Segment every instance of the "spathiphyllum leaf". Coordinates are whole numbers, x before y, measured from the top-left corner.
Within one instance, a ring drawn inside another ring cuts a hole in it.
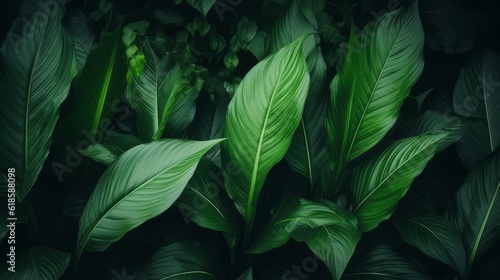
[[[420,174],[428,162],[433,156],[442,140],[447,137],[447,133],[442,132],[434,134],[427,134],[415,137],[399,140],[383,151],[375,154],[365,160],[353,170],[353,178],[348,182],[348,187],[354,196],[354,208],[353,213],[357,216],[359,223],[359,229],[363,232],[369,231],[377,227],[379,223],[388,219],[396,208],[399,201],[407,192],[414,178]]]
[[[186,2],[194,8],[198,10],[203,16],[207,16],[206,15],[216,1],[217,0],[186,0]]]
[[[419,199],[410,201],[406,201],[398,210],[396,219],[394,220],[394,224],[404,239],[410,244],[414,246],[426,255],[431,257],[448,265],[455,269],[462,278],[464,276],[466,265],[466,256],[460,234],[451,223],[442,216],[437,213],[428,205],[423,201]]]
[[[122,28],[119,25],[116,29],[103,35],[102,44],[91,52],[88,56],[85,65],[76,79],[74,85],[75,92],[73,96],[72,105],[68,116],[64,121],[64,135],[68,140],[71,145],[75,145],[79,149],[86,147],[79,144],[84,140],[88,144],[102,142],[104,133],[108,130],[111,125],[111,121],[117,111],[125,86],[125,74],[127,70],[125,53],[121,39]]]
[[[96,35],[89,27],[87,18],[83,12],[79,10],[70,10],[65,14],[68,19],[64,24],[69,33],[72,35],[75,46],[76,54],[76,58],[78,71],[82,70],[87,58],[93,47],[94,42]]]
[[[395,251],[386,245],[378,245],[371,249],[361,258],[350,264],[342,279],[346,279],[351,280],[356,279],[363,280],[368,279],[381,280],[404,279],[414,279],[427,280],[432,279],[422,268],[418,262],[409,256]]]
[[[3,268],[0,274],[1,279],[10,280],[22,280],[26,279],[35,280],[47,280],[60,279],[67,268],[69,264],[71,255],[46,246],[35,246],[20,252],[19,256],[16,256],[16,263],[14,271],[10,271],[3,267]]]
[[[152,257],[144,266],[144,271],[138,275],[137,280],[163,280],[168,279],[191,280],[214,280],[225,279],[221,274],[213,255],[205,251],[202,246],[194,242],[188,241],[177,242],[161,248],[156,251]]]
[[[500,240],[500,234],[497,232],[500,227],[500,153],[497,151],[474,167],[468,175],[464,183],[457,193],[452,205],[447,211],[447,215],[462,235],[467,255],[467,273],[469,272],[473,264],[478,260],[494,245]]]
[[[302,118],[285,158],[292,168],[309,179],[311,188],[319,176],[321,171],[327,163],[327,155],[325,150],[327,138],[324,123],[327,106],[327,96],[321,91],[325,80],[326,70],[326,65],[317,43],[319,36],[310,36],[304,43],[303,47],[310,75],[310,87]],[[270,44],[270,53],[274,53],[303,35],[314,32],[313,28],[307,20],[301,13],[298,1],[293,1],[288,10],[277,20],[273,29],[269,36]]]
[[[472,122],[471,120],[465,119],[459,116],[444,113],[436,111],[427,111],[422,114],[406,121],[400,124],[392,135],[396,138],[403,138],[421,135],[428,132],[440,130],[445,130],[449,133],[447,138],[439,145],[438,151],[443,151],[461,138],[464,131]]]
[[[457,114],[468,117],[473,117],[481,120],[472,124],[465,132],[463,137],[457,144],[459,155],[467,168],[471,168],[481,160],[487,156],[493,151],[500,146],[500,112],[498,109],[500,106],[500,56],[493,52],[484,50],[473,54],[461,71],[458,79],[456,83],[453,98],[454,109]]]
[[[278,247],[286,243],[290,238],[294,238],[296,241],[305,242],[308,246],[320,259],[324,261],[335,279],[339,279],[343,272],[361,236],[357,228],[357,222],[355,216],[330,201],[324,200],[311,201],[297,197],[293,197],[278,204],[273,212],[272,220],[262,233],[247,251],[253,253],[262,253]]]
[[[93,192],[85,208],[80,220],[77,250],[77,258],[84,250],[93,251],[103,251],[111,244],[121,238],[124,234],[140,225],[144,222],[160,214],[170,207],[181,194],[195,170],[199,160],[209,149],[222,140],[198,141],[167,139],[137,146],[122,154],[103,174]]]
[[[243,79],[229,105],[226,120],[225,136],[228,140],[223,143],[222,158],[227,191],[245,220],[246,226],[245,235],[249,236],[256,211],[261,190],[270,169],[283,158],[291,142],[293,135],[299,124],[307,94],[309,83],[309,76],[302,50],[302,46],[307,34],[286,47],[257,64]],[[233,163],[241,170],[236,174],[228,170],[228,163]]]
[[[2,96],[0,106],[0,162],[1,172],[6,174],[8,168],[15,168],[16,184],[16,192],[21,199],[27,195],[35,182],[46,158],[51,144],[53,131],[59,116],[59,109],[61,104],[67,97],[71,82],[76,73],[75,47],[71,37],[61,26],[62,8],[57,2],[53,4],[53,17],[37,24],[32,24],[41,13],[42,6],[27,1],[22,7],[18,16],[6,37],[0,50],[0,92]]]
[[[222,178],[222,172],[216,165],[206,158],[202,158],[199,163],[195,172],[182,194],[179,198],[176,203],[179,207],[185,211],[188,218],[202,227],[218,231],[223,232],[231,249],[234,249],[237,235],[238,225],[238,221],[236,217],[236,211],[232,202],[227,195]]]
[[[331,166],[334,175],[332,188],[323,190],[328,196],[332,196],[341,180],[344,167],[347,163],[364,153],[382,139],[393,125],[398,117],[400,107],[408,94],[412,86],[418,79],[422,71],[424,62],[422,49],[424,41],[424,36],[418,13],[417,5],[415,0],[409,7],[387,13],[367,27],[359,36],[352,32],[346,62],[343,68],[334,78],[330,86],[331,94],[331,104],[326,123],[329,142],[329,154]]]
[[[107,166],[111,165],[118,157],[126,151],[134,147],[143,143],[139,137],[132,135],[116,134],[109,137],[99,144],[94,144],[79,152],[88,157]]]

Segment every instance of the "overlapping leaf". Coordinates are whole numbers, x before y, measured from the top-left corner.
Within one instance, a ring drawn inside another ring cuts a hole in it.
[[[424,36],[418,13],[417,4],[413,3],[408,8],[387,13],[367,28],[358,37],[353,31],[349,44],[349,50],[344,68],[335,76],[330,86],[331,98],[330,111],[327,118],[327,128],[330,150],[329,154],[331,166],[334,173],[333,184],[339,184],[345,165],[372,147],[383,138],[398,118],[399,110],[414,83],[418,80],[424,65],[422,49],[424,41]],[[324,190],[329,197],[333,195],[332,188]]]
[[[87,20],[87,18],[82,11],[78,10],[69,10],[66,15],[69,19],[65,24],[65,26],[70,34],[72,35],[75,46],[76,54],[76,58],[78,71],[82,70],[87,58],[93,47],[94,41],[96,37],[94,33],[89,27]]]
[[[456,83],[453,98],[454,109],[457,114],[468,117],[473,117],[482,120],[471,125],[457,145],[458,152],[466,167],[471,168],[490,153],[500,146],[500,112],[498,109],[500,105],[500,57],[492,51],[484,51],[474,53],[467,63],[462,69],[459,77]]]
[[[127,151],[107,169],[100,179],[85,208],[80,220],[77,250],[77,258],[84,250],[95,251],[103,251],[112,243],[120,239],[124,234],[148,220],[160,214],[172,205],[181,194],[195,170],[199,160],[202,155],[221,140],[214,140],[201,142],[196,141],[167,139],[140,145]]]
[[[354,213],[357,217],[359,222],[359,229],[363,232],[369,231],[377,227],[379,223],[388,219],[396,208],[399,201],[407,192],[414,178],[420,174],[428,162],[434,155],[442,140],[447,137],[447,133],[442,132],[435,134],[426,134],[397,141],[385,150],[375,154],[363,162],[353,170],[353,177],[348,186],[354,196]]]
[[[496,152],[478,164],[468,175],[464,183],[457,193],[452,206],[447,210],[447,215],[462,235],[464,242],[467,255],[467,272],[469,272],[473,264],[480,258],[494,245],[500,240],[500,236],[497,231],[500,226],[500,153]]]
[[[225,136],[229,140],[223,143],[222,158],[227,191],[245,220],[246,226],[245,234],[249,237],[261,190],[268,173],[273,166],[283,158],[291,142],[293,135],[299,124],[307,94],[309,83],[309,77],[302,50],[302,46],[306,35],[257,64],[243,79],[229,105],[226,120]],[[237,175],[227,172],[226,164],[232,161],[240,170]]]
[[[16,182],[16,191],[21,199],[26,196],[35,182],[42,168],[44,161],[48,155],[54,129],[59,116],[59,109],[61,104],[67,97],[71,82],[76,74],[75,48],[71,36],[62,28],[61,21],[63,11],[61,6],[56,2],[53,6],[53,11],[50,18],[37,24],[33,24],[41,13],[42,6],[27,1],[22,7],[0,50],[0,90],[2,97],[0,104],[0,167],[2,172],[6,172],[7,168],[15,168]]]
[[[335,279],[339,279],[355,249],[357,243],[362,235],[358,230],[356,218],[349,212],[339,207],[333,202],[325,200],[311,201],[296,197],[281,202],[276,208],[270,223],[263,232],[247,251],[254,253],[262,253],[280,246],[284,244],[291,238],[301,242],[305,242],[312,251],[325,262]]]
[[[128,150],[134,147],[143,143],[139,137],[132,135],[119,134],[115,134],[105,139],[102,143],[94,144],[79,152],[88,157],[107,166],[112,164],[119,156]]]

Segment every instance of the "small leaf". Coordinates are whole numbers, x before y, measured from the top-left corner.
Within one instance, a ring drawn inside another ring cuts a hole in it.
[[[196,9],[205,17],[208,12],[212,7],[216,1],[217,0],[186,0],[186,2],[194,8]]]
[[[99,162],[107,166],[111,165],[119,156],[128,150],[134,147],[143,143],[140,138],[133,135],[116,134],[111,136],[105,140],[100,144],[94,144],[83,150],[78,151],[86,156],[91,158],[95,161]]]
[[[140,145],[129,150],[119,157],[102,175],[89,200],[81,217],[78,235],[78,241],[76,254],[77,258],[86,250],[91,251],[103,251],[114,242],[118,241],[123,235],[150,219],[156,217],[170,207],[181,194],[195,170],[199,160],[205,152],[222,140],[214,140],[201,142],[195,141],[167,139]]]

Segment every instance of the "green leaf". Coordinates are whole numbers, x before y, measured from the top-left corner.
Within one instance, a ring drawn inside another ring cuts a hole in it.
[[[139,137],[133,135],[117,134],[111,136],[106,139],[100,144],[94,144],[82,150],[79,150],[79,152],[88,157],[94,160],[107,166],[111,165],[119,156],[128,150],[134,147],[143,143]]]
[[[89,27],[87,18],[83,12],[79,10],[70,10],[65,14],[69,19],[64,25],[68,32],[73,36],[73,40],[75,45],[77,67],[78,71],[82,70],[84,66],[88,56],[92,49],[95,38],[95,34]]]
[[[427,280],[431,279],[422,268],[418,262],[412,258],[404,254],[395,251],[386,245],[382,244],[374,247],[370,250],[360,259],[350,264],[347,271],[342,279],[357,279],[361,280],[370,279],[378,280],[407,279],[418,279]]]
[[[305,42],[303,47],[310,75],[310,87],[302,118],[285,158],[293,170],[303,175],[309,179],[311,189],[327,162],[326,146],[327,138],[324,124],[327,107],[327,97],[322,91],[326,73],[326,65],[317,43],[317,35],[315,36],[310,36]],[[289,9],[276,21],[274,28],[270,34],[270,52],[273,53],[292,42],[301,36],[315,31],[313,28],[302,14],[297,0],[293,2]]]
[[[180,208],[186,211],[187,217],[202,227],[213,230],[223,232],[231,249],[234,249],[237,235],[238,221],[235,215],[236,212],[232,203],[224,188],[224,184],[220,178],[222,175],[222,171],[208,159],[202,157],[194,174],[182,194],[179,198],[176,203]]]
[[[5,268],[0,273],[0,278],[6,280],[21,280],[25,279],[36,280],[49,280],[58,279],[63,275],[69,264],[71,255],[46,246],[34,246],[22,252],[16,257],[15,272],[10,271]]]
[[[83,69],[75,81],[73,100],[68,116],[65,120],[64,132],[70,144],[74,145],[83,140],[89,145],[102,141],[103,133],[108,130],[126,84],[125,79],[127,67],[125,53],[121,39],[121,27],[117,27],[112,33],[106,35],[102,44],[90,53]],[[79,144],[76,148],[82,148]]]
[[[500,240],[500,236],[498,232],[500,225],[500,153],[496,152],[482,161],[471,170],[462,186],[456,194],[455,198],[451,206],[447,211],[447,215],[462,235],[464,242],[468,260],[467,267],[467,275],[473,264],[478,260],[494,245]]]
[[[102,175],[87,204],[81,217],[78,235],[77,258],[86,250],[91,251],[103,251],[111,244],[117,241],[125,234],[150,219],[157,216],[170,207],[181,194],[195,170],[199,160],[205,152],[222,140],[203,141],[203,142],[171,139],[163,140],[137,146],[127,151],[114,162]]]
[[[334,78],[330,86],[331,94],[331,102],[326,124],[330,150],[329,154],[331,167],[334,172],[333,188],[324,190],[327,196],[331,197],[341,181],[345,165],[371,148],[382,139],[397,120],[400,108],[414,83],[418,80],[424,66],[423,53],[424,36],[418,13],[417,4],[414,3],[406,9],[386,13],[361,33],[358,37],[352,32],[349,44],[349,50],[344,68]]]
[[[335,279],[339,279],[355,249],[356,245],[362,235],[357,228],[357,222],[355,216],[330,201],[324,200],[311,201],[296,197],[284,201],[276,207],[270,223],[263,232],[247,251],[253,253],[263,253],[283,245],[292,237],[297,241],[306,243],[311,250],[320,258],[324,261]]]
[[[27,13],[20,12],[5,39],[0,51],[0,90],[2,97],[0,104],[0,166],[1,172],[6,172],[8,168],[15,168],[16,182],[16,192],[21,200],[26,196],[35,182],[41,170],[50,148],[54,128],[59,117],[60,104],[66,99],[72,80],[76,74],[75,48],[71,36],[65,31],[60,22],[62,17],[62,7],[58,4],[53,4],[53,17],[36,25],[31,24],[42,13],[40,5],[36,5]]]
[[[456,83],[453,98],[454,109],[456,113],[463,116],[481,119],[483,121],[472,124],[461,139],[457,144],[459,155],[467,168],[471,168],[481,160],[487,156],[493,151],[500,146],[500,112],[498,109],[500,106],[500,83],[498,80],[500,77],[500,57],[491,50],[474,53],[466,64],[462,69],[459,77]]]
[[[229,105],[226,120],[225,134],[229,141],[223,142],[222,157],[228,194],[233,200],[238,210],[243,216],[245,220],[245,233],[248,239],[250,234],[261,190],[270,169],[283,158],[291,142],[294,133],[300,121],[309,85],[309,77],[301,46],[308,35],[302,37],[273,55],[268,57],[252,68],[242,81]],[[228,173],[226,164],[232,162],[242,170],[236,175]]]
[[[394,137],[401,138],[411,137],[421,135],[433,131],[444,130],[449,132],[448,137],[441,142],[437,152],[444,150],[461,138],[464,131],[471,122],[471,121],[455,115],[434,111],[427,111],[422,114],[408,120],[400,124],[396,129],[393,134]]]
[[[161,23],[165,25],[180,26],[184,25],[186,22],[186,18],[182,15],[179,13],[173,10],[166,8],[164,9],[154,9],[154,17]]]
[[[143,273],[137,276],[137,280],[159,280],[168,279],[191,280],[216,280],[225,279],[220,274],[213,255],[207,252],[199,245],[193,242],[182,241],[184,242],[177,242],[157,250],[149,261],[145,265],[145,269]]]
[[[353,213],[357,216],[359,223],[359,229],[363,232],[369,231],[377,227],[379,223],[388,219],[396,208],[399,201],[407,192],[414,178],[421,173],[428,162],[433,156],[442,140],[447,137],[447,133],[443,133],[433,134],[429,133],[424,135],[404,139],[396,142],[383,151],[375,154],[365,160],[353,170],[353,177],[348,186],[354,197],[354,208]]]
[[[196,9],[205,17],[208,12],[212,7],[216,1],[217,0],[186,0],[186,2],[194,8]]]
[[[253,276],[252,267],[251,267],[241,275],[235,280],[253,280]]]
[[[424,254],[448,265],[455,269],[463,279],[466,266],[466,256],[460,234],[451,223],[442,216],[437,213],[428,205],[424,201],[417,199],[418,200],[407,201],[398,209],[397,216],[394,220],[394,224],[404,240],[418,249]]]

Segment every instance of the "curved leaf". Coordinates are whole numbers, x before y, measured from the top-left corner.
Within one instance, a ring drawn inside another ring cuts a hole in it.
[[[59,116],[59,109],[61,104],[67,97],[71,82],[76,73],[75,49],[70,35],[65,31],[60,23],[63,11],[61,6],[55,2],[53,6],[53,16],[37,24],[32,24],[40,16],[42,7],[33,3],[33,7],[29,12],[23,13],[21,8],[20,14],[13,24],[0,50],[0,90],[2,97],[0,104],[0,146],[0,167],[2,172],[6,172],[7,168],[16,168],[16,191],[21,199],[25,197],[35,182],[49,152],[53,131]]]
[[[468,175],[464,183],[457,193],[452,205],[447,211],[447,215],[462,234],[468,259],[467,268],[468,273],[474,263],[480,258],[496,243],[500,240],[500,235],[497,233],[500,226],[500,153],[496,152],[476,166]]]
[[[349,45],[349,50],[344,68],[337,74],[330,85],[331,95],[330,111],[326,123],[330,150],[329,155],[334,176],[333,180],[334,188],[324,190],[329,197],[334,195],[335,186],[340,183],[344,167],[348,162],[358,157],[376,144],[382,139],[397,120],[400,108],[414,83],[418,80],[423,68],[423,49],[424,36],[418,14],[416,1],[406,9],[387,13],[379,18],[374,24],[363,31],[359,39],[352,33]]]
[[[95,251],[103,251],[112,243],[119,240],[123,235],[150,219],[157,216],[170,207],[181,194],[195,170],[199,160],[205,152],[222,140],[203,141],[205,142],[169,139],[140,145],[128,150],[104,172],[93,192],[81,216],[78,235],[77,254],[78,258],[84,250]]]
[[[75,46],[77,67],[78,71],[82,70],[87,58],[93,47],[94,42],[95,38],[95,34],[89,27],[87,18],[84,13],[80,10],[75,10],[71,9],[66,12],[66,16],[69,20],[65,22],[64,25],[73,38]]]
[[[330,201],[325,200],[311,201],[296,197],[281,202],[275,209],[270,223],[263,232],[247,251],[253,253],[262,253],[283,245],[292,237],[297,241],[306,243],[311,250],[320,258],[324,261],[335,279],[339,279],[355,249],[357,243],[362,235],[358,230],[356,218],[350,213]]]
[[[49,280],[58,279],[63,275],[69,264],[71,255],[46,246],[34,246],[23,252],[18,256],[16,258],[15,272],[8,271],[7,269],[3,269],[0,273],[0,278],[6,280],[22,280],[26,279],[35,280]]]
[[[202,227],[226,233],[225,235],[230,248],[234,248],[237,234],[238,225],[238,221],[235,216],[236,211],[224,188],[224,184],[220,178],[223,175],[219,168],[208,159],[202,157],[195,172],[182,194],[179,198],[176,203],[180,208],[186,211],[187,217]]]
[[[214,261],[214,256],[203,250],[200,245],[190,242],[177,242],[157,250],[149,261],[145,265],[145,271],[137,277],[137,280],[163,280],[168,279],[191,280],[215,280],[224,279],[220,274]]]
[[[431,131],[444,130],[449,132],[448,137],[442,141],[437,151],[443,151],[461,138],[464,131],[471,122],[470,120],[467,120],[458,116],[435,111],[427,111],[422,114],[408,120],[400,124],[393,133],[393,136],[399,138],[406,138],[421,135]]]
[[[319,36],[310,36],[304,43],[303,48],[310,75],[310,86],[301,121],[285,157],[291,168],[309,179],[311,189],[319,176],[321,171],[327,163],[327,156],[325,151],[327,138],[324,126],[324,120],[326,113],[327,104],[326,100],[327,96],[321,91],[325,80],[326,72],[326,65],[317,43]],[[292,1],[291,5],[285,13],[277,20],[269,37],[270,43],[270,52],[274,53],[303,35],[314,32],[313,28],[307,20],[301,13],[298,1]]]
[[[471,125],[458,144],[458,148],[459,154],[466,167],[471,168],[490,153],[500,146],[500,113],[498,109],[500,106],[500,57],[492,51],[483,51],[474,54],[462,69],[459,77],[455,85],[455,91],[453,97],[454,109],[457,114],[468,117],[472,117],[480,119],[485,122],[479,122]]]
[[[394,221],[395,226],[406,242],[414,246],[426,255],[444,263],[452,267],[463,277],[465,272],[466,264],[466,257],[460,234],[451,223],[442,216],[436,213],[431,207],[421,200],[415,200],[410,202],[406,201],[398,211],[397,217]]]
[[[253,280],[253,276],[252,267],[250,267],[250,268],[237,278],[236,280]]]
[[[207,16],[206,15],[216,1],[217,0],[186,0],[186,2],[194,8],[198,10],[203,16]]]
[[[125,80],[127,68],[125,52],[121,39],[122,31],[122,27],[117,27],[114,31],[105,35],[102,44],[92,51],[90,53],[84,66],[74,84],[74,93],[71,108],[64,124],[64,132],[70,144],[75,145],[81,141],[87,141],[88,145],[103,141],[103,133],[107,131],[125,88],[126,81]],[[81,144],[76,147],[81,148]]]
[[[409,280],[418,279],[427,280],[431,279],[422,268],[418,262],[409,256],[396,252],[386,245],[381,244],[374,247],[366,253],[363,257],[352,264],[350,264],[346,273],[343,277],[343,279],[361,279],[359,280],[370,279],[380,280],[405,279]]]
[[[246,237],[250,234],[261,190],[268,173],[273,166],[283,158],[291,142],[294,133],[300,121],[309,85],[309,77],[306,64],[302,52],[302,46],[306,35],[257,64],[243,79],[229,105],[226,120],[225,136],[229,140],[223,143],[222,154],[227,191],[245,220],[245,231]],[[242,171],[235,175],[227,170],[228,163],[232,161]]]
[[[118,134],[114,134],[106,139],[100,144],[94,144],[79,152],[86,156],[91,158],[95,161],[99,162],[107,166],[111,164],[122,154],[128,150],[134,147],[143,143],[139,137],[132,135]]]
[[[433,156],[442,140],[447,137],[447,133],[440,133],[438,134],[428,134],[397,141],[385,150],[374,155],[364,161],[353,170],[353,177],[349,184],[349,188],[354,196],[354,208],[353,213],[357,216],[359,223],[359,229],[363,232],[369,231],[377,227],[379,223],[388,219],[396,208],[399,201],[407,192],[414,178],[420,174],[428,162]]]

